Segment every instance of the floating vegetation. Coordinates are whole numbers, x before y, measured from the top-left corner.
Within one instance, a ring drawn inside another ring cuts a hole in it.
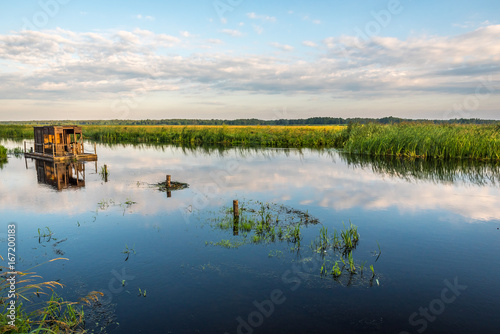
[[[130,255],[132,254],[136,254],[136,252],[134,248],[135,248],[135,243],[132,248],[129,249],[127,244],[126,243],[125,248],[122,252],[122,253],[127,255],[126,259],[124,260],[126,261],[128,260]]]
[[[300,263],[309,263],[304,268],[315,267],[314,271],[307,274],[310,279],[317,278],[329,278],[344,286],[359,285],[373,285],[375,275],[373,265],[369,265],[372,272],[371,280],[365,273],[366,261],[358,261],[355,256],[355,252],[360,240],[358,227],[349,220],[349,224],[342,224],[342,228],[338,230],[327,226],[321,226],[317,237],[310,240],[310,247],[300,247],[305,237],[303,231],[306,227],[318,225],[319,221],[308,212],[298,210],[282,205],[257,201],[243,201],[240,206],[224,207],[218,212],[216,217],[209,220],[208,223],[213,229],[231,232],[233,236],[232,239],[224,239],[218,242],[206,242],[206,245],[220,246],[226,248],[237,248],[247,244],[264,245],[279,243],[286,243],[292,245],[290,249]],[[272,249],[268,253],[268,258],[281,258],[287,256],[282,249]],[[380,246],[377,241],[378,249],[376,262],[381,253]],[[238,209],[240,215],[235,215],[234,208]],[[379,285],[378,278],[375,282]],[[302,258],[308,255],[312,257]]]
[[[206,245],[220,246],[224,248],[237,248],[243,245],[245,243],[241,241],[232,241],[223,239],[223,240],[213,243],[215,242],[206,242]]]
[[[298,250],[302,239],[301,232],[301,228],[310,224],[316,224],[320,222],[308,213],[285,206],[272,203],[265,203],[257,201],[249,201],[241,203],[239,210],[239,217],[235,219],[232,207],[224,208],[220,211],[219,216],[210,220],[210,225],[216,229],[232,231],[233,235],[239,239],[237,242],[238,247],[247,244],[256,244],[280,242],[287,242],[294,245],[293,250]],[[228,243],[224,241],[223,243],[214,243],[210,242],[209,244],[221,246],[234,245],[235,241]]]
[[[322,227],[320,230],[320,236],[311,242],[311,247],[316,253],[321,254],[325,254],[330,249],[337,250],[341,251],[342,254],[347,255],[351,251],[356,248],[359,238],[358,228],[350,222],[350,225],[346,227],[344,223],[343,228],[340,232],[334,229],[332,234],[331,232],[329,235],[327,227]]]
[[[145,288],[143,292],[139,287],[138,289],[139,293],[138,296],[146,297],[146,290]]]
[[[283,256],[283,252],[278,250],[271,250],[268,255],[269,258],[278,257],[278,258]]]
[[[57,239],[52,237],[54,233],[52,232],[48,226],[47,227],[40,229],[42,228],[38,228],[38,234],[39,235],[34,237],[36,238],[38,237],[38,242],[40,243],[45,242],[49,242],[52,240],[57,240]]]
[[[123,214],[125,214],[126,210],[131,208],[132,204],[133,205],[138,203],[128,198],[125,202],[121,203],[116,202],[112,199],[103,199],[99,202],[97,203],[98,207],[96,211],[96,215],[93,218],[95,219],[92,221],[95,221],[99,210],[104,211],[111,207],[119,207],[123,208]]]
[[[162,182],[155,184],[152,185],[160,191],[164,192],[168,191],[172,191],[185,189],[189,187],[190,186],[186,183],[171,181],[171,183],[170,187],[167,187],[167,182],[165,181],[166,182]]]

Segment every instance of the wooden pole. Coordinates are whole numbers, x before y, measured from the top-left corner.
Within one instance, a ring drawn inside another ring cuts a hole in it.
[[[171,191],[167,191],[167,198],[171,198]]]
[[[233,200],[233,206],[234,218],[237,219],[239,218],[239,204],[238,200]]]
[[[166,178],[166,186],[167,188],[171,188],[171,175],[167,175]]]
[[[233,200],[233,210],[234,214],[233,227],[233,235],[235,236],[239,235],[239,204],[238,200]]]
[[[96,143],[94,143],[94,150],[95,154],[97,154],[96,151]]]
[[[52,143],[52,149],[53,157],[55,157],[55,145],[56,144]]]
[[[106,182],[108,181],[108,175],[107,166],[105,163],[104,168],[105,183]]]
[[[26,141],[24,141],[24,153],[26,153]]]

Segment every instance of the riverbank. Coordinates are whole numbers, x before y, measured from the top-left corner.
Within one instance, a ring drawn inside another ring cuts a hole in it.
[[[193,145],[258,146],[288,148],[337,148],[349,153],[382,156],[392,156],[448,159],[452,158],[482,160],[500,160],[500,125],[475,125],[445,124],[441,125],[421,123],[404,123],[402,124],[368,124],[364,125],[352,124],[348,126],[186,126],[83,126],[84,137],[91,140],[108,143],[147,143]],[[0,138],[33,138],[32,125],[1,125],[0,130]]]

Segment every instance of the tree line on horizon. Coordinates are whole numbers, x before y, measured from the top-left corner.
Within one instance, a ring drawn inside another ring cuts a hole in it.
[[[222,119],[165,119],[123,120],[119,119],[107,120],[71,120],[21,121],[0,121],[0,124],[9,125],[108,125],[150,125],[154,126],[169,125],[244,125],[248,126],[263,125],[288,126],[295,125],[346,125],[350,123],[366,124],[371,123],[385,124],[410,123],[458,124],[495,124],[499,122],[498,120],[489,120],[476,118],[466,119],[435,120],[429,119],[410,119],[391,117],[380,118],[346,118],[324,117],[313,117],[305,119],[292,119],[262,120],[253,118],[247,119],[224,120]]]

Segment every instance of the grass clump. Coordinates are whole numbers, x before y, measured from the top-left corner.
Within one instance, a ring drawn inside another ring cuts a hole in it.
[[[4,308],[0,314],[0,333],[26,333],[30,334],[39,333],[86,333],[83,305],[91,305],[98,301],[99,297],[103,296],[102,292],[93,291],[83,298],[78,302],[71,302],[65,301],[55,293],[55,288],[63,286],[56,281],[36,282],[41,277],[30,271],[35,267],[31,268],[24,272],[17,272],[16,279],[15,321],[14,324],[9,316],[10,312],[7,308],[11,305],[9,297],[10,283],[7,279],[11,276],[9,273],[9,268],[0,266],[0,308]],[[58,260],[68,260],[63,258],[57,258],[47,262],[52,262]],[[38,300],[37,303],[33,303],[35,296]]]
[[[5,146],[0,145],[0,159],[6,159],[7,157],[8,150],[4,147]]]
[[[295,249],[299,250],[302,238],[301,228],[309,224],[317,224],[318,220],[313,217],[307,212],[298,210],[282,205],[271,203],[265,203],[258,201],[240,202],[240,216],[235,221],[232,208],[223,208],[220,215],[210,221],[210,225],[216,229],[232,231],[233,235],[238,238],[238,247],[245,244],[264,244],[278,242],[287,242],[293,244]],[[222,242],[209,244],[222,246],[229,245],[227,240]]]

